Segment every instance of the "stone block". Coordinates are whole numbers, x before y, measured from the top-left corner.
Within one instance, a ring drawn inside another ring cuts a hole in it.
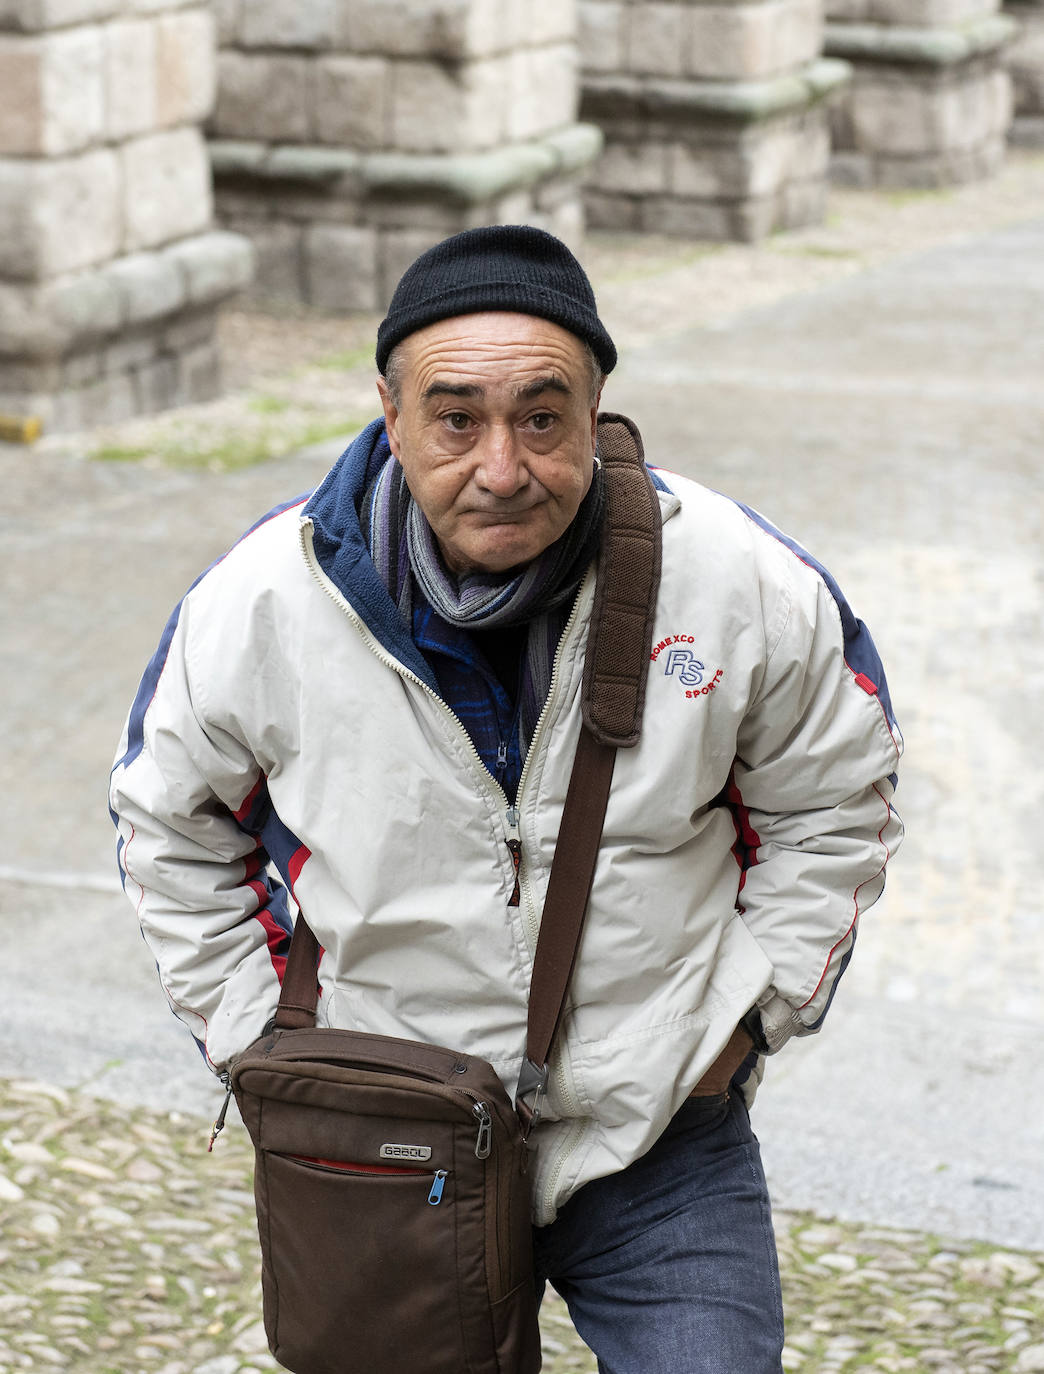
[[[512,50],[517,44],[533,42],[531,5],[524,8],[515,0],[341,0],[334,46],[357,53],[402,57],[424,57],[456,61],[485,57]],[[573,0],[568,0],[567,9],[572,7]]]
[[[524,26],[517,42],[539,45],[566,41],[573,42],[577,41],[579,26],[579,0],[529,0],[525,7]]]
[[[236,219],[230,222],[229,227],[249,237],[254,249],[256,266],[254,282],[248,291],[250,300],[279,303],[299,303],[304,297],[302,266],[302,243],[304,231],[300,225],[276,221]]]
[[[696,239],[726,240],[738,237],[736,218],[732,208],[725,204],[697,199],[685,199],[673,196],[647,198],[639,202],[639,221],[642,231]]]
[[[137,389],[132,374],[126,372],[105,376],[93,383],[66,394],[61,400],[54,427],[64,429],[91,429],[106,425],[121,423],[139,413]],[[76,412],[63,411],[61,406],[75,400]]]
[[[222,362],[220,350],[215,342],[211,341],[197,346],[183,353],[178,360],[179,366],[179,387],[184,403],[196,404],[216,399],[222,392]]]
[[[120,152],[123,170],[123,211],[125,230],[125,250],[129,252],[155,247],[203,230],[209,226],[212,212],[209,164],[202,135],[198,129],[182,128],[129,141]]]
[[[169,353],[182,354],[209,343],[214,339],[216,312],[211,306],[189,309],[164,328],[162,338],[162,350]]]
[[[676,77],[685,74],[691,15],[686,7],[675,3],[644,3],[631,6],[629,18],[629,38],[626,48],[626,66],[632,72],[660,77]]]
[[[213,109],[216,91],[216,29],[214,17],[207,7],[196,7],[163,15],[157,21],[156,111],[159,125],[164,128],[184,124],[198,124],[205,120]]]
[[[139,412],[150,414],[176,406],[180,398],[180,371],[177,359],[166,356],[157,358],[133,370],[132,378],[136,390]]]
[[[233,46],[238,40],[243,0],[213,0],[213,8],[217,30],[218,46],[225,47]]]
[[[122,257],[107,265],[104,270],[106,277],[112,284],[120,300],[122,318],[128,324],[132,325],[174,314],[183,307],[186,297],[186,287],[181,270],[165,253],[143,252]]]
[[[101,352],[102,370],[109,375],[126,372],[151,362],[157,355],[160,346],[158,334],[153,330],[143,330],[123,330],[118,338],[107,344]]]
[[[378,298],[378,272],[377,233],[373,228],[349,226],[319,225],[306,231],[304,237],[304,275],[306,298],[310,304],[333,313],[377,310],[381,303]]]
[[[506,134],[509,142],[530,139],[572,124],[576,121],[579,101],[579,77],[577,52],[574,44],[559,44],[541,49],[522,49],[510,59],[510,95],[503,113],[506,119]],[[485,104],[492,105],[498,97],[495,87],[490,92]],[[503,102],[502,87],[498,98]]]
[[[162,255],[181,272],[187,300],[193,305],[216,302],[248,287],[253,278],[255,266],[253,250],[249,240],[238,234],[221,230],[196,235],[167,248]]]
[[[339,19],[339,0],[267,0],[246,0],[239,20],[238,39],[246,47],[313,50],[331,47],[334,41]]]
[[[637,194],[661,194],[669,190],[668,171],[668,146],[661,141],[648,141],[632,143],[609,140],[598,163],[592,172],[590,184],[602,191]]]
[[[900,158],[971,149],[978,146],[1006,126],[1004,96],[989,70],[980,69],[970,72],[959,72],[942,79],[930,77],[919,80],[860,75],[853,89],[850,109],[855,147],[876,156]]]
[[[502,139],[505,93],[511,88],[513,59],[497,58],[451,65],[434,62],[400,60],[391,64],[391,141],[397,149],[413,152],[468,151],[496,146]]]
[[[65,387],[80,387],[101,377],[104,371],[104,348],[95,340],[87,347],[66,355],[57,366],[60,373],[61,385]]]
[[[116,331],[121,326],[121,303],[103,272],[84,272],[67,276],[46,284],[40,291],[39,305],[43,316],[56,336],[64,338],[66,350],[73,343],[103,337]]]
[[[121,236],[121,179],[118,155],[109,149],[96,149],[75,157],[50,160],[0,159],[0,275],[19,280],[41,279],[78,270],[109,259],[119,253]]]
[[[219,137],[257,139],[271,141],[308,142],[312,133],[310,102],[310,62],[303,57],[226,51],[218,55],[218,95],[211,131]]]
[[[820,113],[803,118],[757,126],[737,138],[731,147],[710,147],[678,142],[672,147],[670,189],[681,196],[729,199],[762,198],[776,195],[791,181],[826,176],[830,153],[830,141],[825,119]]]
[[[146,19],[117,20],[104,28],[105,52],[106,135],[110,140],[121,141],[132,136],[154,130],[157,122],[157,28],[154,22]]]
[[[637,231],[641,226],[641,209],[643,202],[640,198],[619,194],[602,192],[595,188],[589,188],[584,191],[584,202],[587,224],[592,228],[616,231]]]
[[[0,0],[0,28],[27,33],[32,33],[67,27],[107,18],[122,9],[121,0]]]
[[[579,7],[579,49],[581,64],[585,71],[614,73],[623,69],[626,63],[626,44],[625,23],[632,10],[620,0],[581,0]]]
[[[371,56],[339,56],[321,58],[315,69],[315,111],[316,133],[321,142],[352,148],[377,149],[387,146],[390,102],[388,62],[383,58]]]
[[[1038,6],[1009,6],[1007,12],[1020,23],[1020,31],[1005,55],[1005,61],[1014,83],[1015,106],[1020,114],[1044,113],[1044,5]]]
[[[822,18],[819,0],[766,0],[762,3],[744,4],[700,4],[687,8],[689,23],[688,58],[689,76],[713,80],[750,80],[767,77],[796,68],[818,56],[822,46]]]
[[[0,35],[0,90],[3,100],[3,116],[0,120],[0,154],[23,156],[58,156],[81,150],[99,139],[104,131],[104,85],[101,29],[92,25],[36,36]]]

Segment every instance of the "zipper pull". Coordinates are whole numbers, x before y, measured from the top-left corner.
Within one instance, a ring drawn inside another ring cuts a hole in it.
[[[510,907],[518,907],[520,903],[520,869],[522,857],[522,847],[519,839],[508,839],[506,843],[512,859],[514,874],[513,889],[507,904]]]
[[[233,1092],[229,1073],[225,1071],[220,1075],[220,1079],[226,1089],[226,1094],[218,1115],[213,1126],[208,1145],[208,1153],[212,1152],[216,1139],[224,1128],[226,1115]]]
[[[435,1174],[431,1190],[428,1196],[428,1203],[433,1206],[437,1206],[441,1202],[447,1173],[445,1170],[438,1170]]]
[[[473,1113],[478,1121],[478,1130],[475,1148],[475,1154],[478,1159],[486,1159],[490,1155],[492,1146],[492,1116],[486,1103],[481,1101],[474,1104]]]
[[[505,816],[508,827],[513,830],[517,831],[519,820],[519,812],[516,806],[512,805],[507,808]]]

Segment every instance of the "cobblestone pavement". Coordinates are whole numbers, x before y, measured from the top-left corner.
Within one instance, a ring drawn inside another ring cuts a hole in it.
[[[0,1374],[258,1374],[279,1368],[267,1350],[261,1319],[249,1142],[242,1127],[231,1127],[207,1156],[205,1127],[196,1119],[120,1107],[35,1081],[0,1080]],[[1044,1370],[1044,1257],[993,1246],[889,1229],[821,1221],[807,1214],[777,1214],[787,1316],[786,1370],[806,1374],[849,1374],[857,1369],[920,1374],[1025,1374]],[[541,1311],[546,1373],[594,1374],[595,1362],[574,1332],[563,1303],[552,1295]]]

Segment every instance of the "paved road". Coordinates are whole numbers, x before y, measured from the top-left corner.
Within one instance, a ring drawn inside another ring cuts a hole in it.
[[[1040,687],[1044,671],[1044,220],[901,260],[708,328],[656,339],[625,351],[605,401],[639,418],[651,456],[761,508],[830,566],[879,642],[909,746],[899,800],[910,831],[885,900],[871,911],[825,1032],[773,1060],[756,1117],[778,1202],[846,1216],[1044,1249],[1044,900],[1041,895],[1044,734]],[[91,1086],[123,1101],[210,1111],[215,1091],[164,1009],[131,913],[114,886],[104,781],[124,712],[168,610],[197,572],[263,509],[314,484],[334,453],[331,447],[234,474],[160,472],[6,453],[1,659],[5,740],[0,808],[0,919],[5,957],[0,973],[0,1070]]]

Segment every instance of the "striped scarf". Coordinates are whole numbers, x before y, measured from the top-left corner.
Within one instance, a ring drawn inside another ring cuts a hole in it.
[[[360,521],[375,566],[412,635],[415,586],[440,619],[465,631],[527,625],[528,630],[520,680],[520,745],[523,758],[550,685],[553,661],[566,613],[600,541],[604,506],[604,490],[599,467],[574,520],[564,534],[531,562],[510,573],[473,572],[457,578],[446,568],[430,525],[410,493],[399,461],[389,456],[371,481],[363,498]]]

